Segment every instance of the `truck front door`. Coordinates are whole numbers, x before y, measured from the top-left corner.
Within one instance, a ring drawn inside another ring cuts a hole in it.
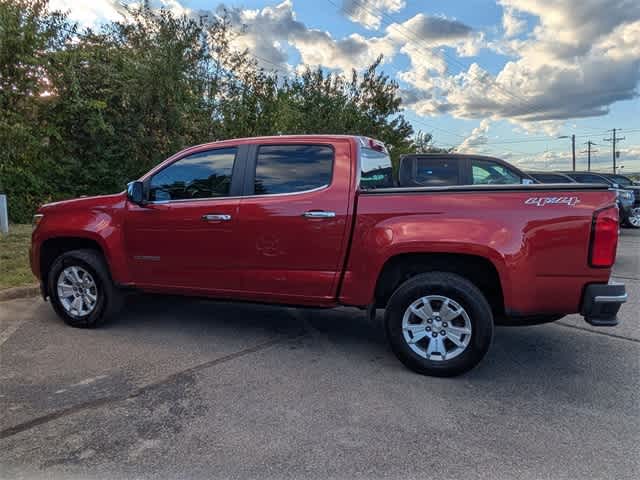
[[[239,268],[238,234],[239,192],[241,185],[239,160],[246,147],[242,146],[202,150],[185,156],[170,164],[147,179],[149,203],[141,206],[129,202],[124,229],[128,261],[136,284],[151,287],[187,289],[196,292],[210,293],[241,289],[242,274]]]

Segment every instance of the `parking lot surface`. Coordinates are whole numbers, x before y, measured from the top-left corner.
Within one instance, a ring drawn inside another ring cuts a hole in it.
[[[387,347],[383,334],[356,309],[304,310],[153,296],[132,297],[119,317],[99,330],[67,328],[41,299],[22,299],[0,303],[0,473],[3,478],[429,478],[632,479],[640,470],[640,231],[623,230],[613,279],[626,283],[630,299],[621,312],[622,325],[607,329],[592,328],[576,315],[546,326],[498,328],[490,352],[480,366],[462,377],[443,379],[419,376],[402,367]]]

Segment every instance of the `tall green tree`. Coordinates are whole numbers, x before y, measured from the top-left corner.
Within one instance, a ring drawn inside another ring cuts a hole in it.
[[[56,127],[50,123],[43,113],[53,100],[51,86],[46,75],[52,56],[57,51],[63,49],[70,36],[66,30],[67,22],[65,15],[58,12],[47,12],[47,0],[0,0],[0,190],[8,193],[9,212],[12,219],[22,221],[27,220],[40,202],[54,197],[55,187],[52,183],[50,174],[56,167],[54,159],[47,155],[49,137],[57,135]]]
[[[49,10],[48,0],[0,0],[0,187],[8,193],[10,216],[13,221],[27,221],[38,205],[46,201],[122,190],[126,181],[136,178],[154,165],[186,146],[215,140],[260,135],[318,133],[364,134],[386,142],[395,160],[402,153],[423,149],[431,141],[412,137],[413,129],[403,116],[397,84],[380,70],[381,57],[364,71],[344,74],[309,68],[300,74],[281,75],[261,69],[248,52],[234,49],[235,30],[228,15],[216,16],[203,22],[150,7],[147,1],[126,10],[126,18],[107,24],[98,30],[81,30],[62,13]]]

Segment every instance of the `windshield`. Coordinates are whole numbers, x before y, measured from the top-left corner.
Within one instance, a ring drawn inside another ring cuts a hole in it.
[[[611,185],[615,182],[605,177],[600,176],[595,174],[583,173],[572,173],[567,175],[575,180],[580,183],[597,183]]]
[[[360,181],[360,188],[366,190],[380,188],[386,188],[395,186],[393,178],[393,170],[391,160],[389,156],[386,152],[377,151],[366,147],[360,147],[361,174]]]
[[[612,175],[611,177],[614,181],[620,185],[624,186],[628,186],[632,185],[632,181],[626,177],[618,175]]]

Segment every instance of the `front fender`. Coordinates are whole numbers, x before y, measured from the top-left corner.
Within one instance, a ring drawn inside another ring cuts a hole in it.
[[[42,247],[48,241],[56,239],[74,239],[87,240],[96,243],[103,253],[113,279],[117,283],[130,283],[130,276],[125,257],[122,232],[122,214],[125,200],[123,198],[114,203],[108,202],[92,206],[88,208],[75,208],[71,206],[52,208],[43,207],[38,211],[44,215],[32,236],[32,246],[31,255],[32,269],[39,278]],[[103,197],[110,200],[112,197]]]

